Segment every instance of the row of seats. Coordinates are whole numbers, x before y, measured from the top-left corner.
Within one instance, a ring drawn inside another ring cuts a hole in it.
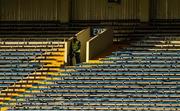
[[[180,35],[179,31],[180,27],[180,25],[171,25],[170,23],[165,25],[153,25],[157,22],[155,22],[152,24],[144,24],[142,23],[138,20],[116,20],[94,21],[81,21],[75,20],[77,21],[71,21],[71,22],[67,24],[63,24],[58,22],[51,21],[47,22],[26,22],[28,21],[20,22],[2,22],[0,29],[1,34],[0,35],[2,37],[22,37],[26,36],[33,37],[42,37],[40,38],[47,37],[45,38],[52,37],[59,37],[68,39],[68,38],[73,36],[78,32],[86,27],[92,27],[96,28],[105,27],[112,27],[114,31],[114,41],[121,41],[122,39],[126,39],[130,37],[132,39],[142,39],[140,38],[147,36],[145,35],[158,36],[168,36],[166,35],[172,36],[170,35],[178,36]]]
[[[116,20],[94,21],[81,21],[75,20],[77,21],[71,21],[71,22],[67,24],[63,24],[56,21],[42,22],[26,22],[28,21],[20,22],[0,22],[2,23],[0,29],[1,34],[0,35],[2,38],[3,36],[10,37],[21,37],[25,36],[34,37],[57,37],[66,38],[71,37],[77,33],[79,31],[85,28],[86,27],[93,27],[97,28],[111,26],[114,30],[114,41],[119,41],[123,39],[127,39],[127,38],[131,37],[131,39],[136,39],[144,37],[147,35],[158,36],[168,36],[166,35],[172,36],[170,35],[178,36],[180,35],[179,33],[180,25],[173,25],[169,22],[161,22],[167,25],[155,25],[153,24],[158,24],[158,22],[152,22],[152,24],[144,24],[142,23],[138,20]]]
[[[9,21],[1,21],[0,28],[0,37],[8,37],[13,38],[11,37],[22,38],[24,37],[29,38],[33,38],[31,37],[37,38],[35,37],[44,38],[53,38],[57,37],[63,39],[67,39],[71,37],[74,37],[76,33],[77,33],[83,29],[85,27],[71,27],[67,24],[63,24],[58,22],[58,21],[39,21],[25,21],[21,22]]]
[[[117,42],[121,41],[122,40],[127,40],[130,38],[134,40],[143,38],[147,36],[147,35],[150,36],[178,36],[180,35],[179,31],[180,27],[179,21],[168,22],[164,21],[163,22],[151,21],[153,22],[148,24],[144,23],[139,22],[141,21],[135,20],[119,20],[99,21],[92,20],[86,21],[81,21],[75,20],[77,21],[71,21],[70,25],[73,27],[82,27],[89,26],[93,28],[108,27],[112,27],[114,31],[114,41]],[[161,25],[164,24],[166,25]]]

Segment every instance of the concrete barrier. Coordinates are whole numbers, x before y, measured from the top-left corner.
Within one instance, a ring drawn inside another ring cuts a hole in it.
[[[86,47],[86,62],[87,62],[98,55],[105,51],[105,50],[111,46],[112,46],[113,42],[113,30],[109,28],[107,29],[106,29],[100,34],[99,34],[92,38],[88,41],[87,40]]]
[[[77,39],[81,42],[80,55],[81,62],[85,62],[86,60],[86,42],[89,41],[91,37],[90,36],[90,28],[86,28],[88,29],[85,29],[76,34]]]

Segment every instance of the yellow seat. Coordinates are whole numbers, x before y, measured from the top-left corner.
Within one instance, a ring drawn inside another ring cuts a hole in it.
[[[48,71],[48,75],[59,76],[61,75],[59,73],[49,72]]]
[[[48,56],[51,55],[58,55],[56,56],[60,55],[64,55],[66,53],[62,51],[63,52],[47,52],[44,54]]]
[[[97,60],[89,60],[88,63],[103,63],[101,61]]]
[[[0,100],[5,101],[11,100],[11,97],[3,97],[5,98],[0,97]]]
[[[39,81],[38,84],[54,84],[54,82],[44,81]]]
[[[37,90],[30,90],[32,91],[27,91],[27,93],[39,93],[41,91]]]
[[[22,80],[18,83],[26,83],[30,84],[37,83],[37,80]]]
[[[56,60],[35,60],[32,62],[38,62],[47,63],[51,63],[55,61]]]
[[[8,96],[18,96],[20,94],[14,93],[1,93],[1,96],[5,96],[3,97]]]
[[[33,86],[29,84],[26,85],[20,84],[16,84],[12,87],[22,87],[29,88]]]
[[[8,107],[2,107],[1,109],[0,107],[0,111],[7,111],[8,109]]]
[[[59,80],[59,78],[48,78],[45,80]]]
[[[42,79],[42,80],[47,78],[44,76],[31,76],[26,79]]]
[[[3,91],[9,91],[7,92],[11,91],[9,92],[15,92],[13,91],[18,92],[25,92],[25,89],[6,89]]]

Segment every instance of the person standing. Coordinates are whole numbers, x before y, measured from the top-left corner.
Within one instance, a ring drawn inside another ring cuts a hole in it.
[[[80,52],[81,44],[79,40],[78,41],[76,37],[72,40],[71,44],[70,53],[70,65],[74,65],[80,63],[81,62],[80,59]]]

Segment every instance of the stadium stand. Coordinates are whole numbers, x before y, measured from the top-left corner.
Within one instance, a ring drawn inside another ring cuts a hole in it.
[[[180,111],[180,31],[180,0],[0,0],[0,111]]]
[[[179,103],[179,94],[178,90],[179,78],[179,59],[180,41],[178,29],[180,28],[178,25],[174,25],[162,22],[159,26],[154,20],[150,25],[139,23],[127,23],[116,21],[108,22],[108,26],[113,27],[115,36],[115,42],[124,38],[129,38],[125,40],[131,41],[129,46],[114,52],[110,55],[103,58],[74,66],[68,66],[61,68],[64,63],[64,42],[70,37],[72,37],[71,32],[74,28],[81,29],[88,26],[95,27],[105,27],[106,22],[103,21],[94,25],[92,21],[86,23],[74,21],[68,24],[62,24],[59,26],[50,24],[42,25],[38,24],[34,25],[25,23],[7,24],[1,24],[1,55],[1,70],[2,81],[0,97],[0,107],[2,111],[23,111],[27,110],[32,111],[50,110],[53,111],[62,110],[66,111],[71,110],[87,110],[91,111],[98,110],[105,110],[142,111],[146,110],[153,111],[176,111],[180,110]],[[54,30],[54,26],[58,31],[49,34],[48,30]],[[68,35],[63,35],[65,34],[58,30],[66,30]],[[124,36],[118,34],[124,34],[123,31],[126,31]],[[62,27],[67,26],[67,28]]]
[[[110,55],[104,58],[100,58],[99,62],[88,63],[84,63],[73,66],[66,67],[62,69],[60,74],[53,78],[48,80],[44,80],[45,84],[37,84],[30,88],[26,92],[14,99],[14,103],[12,102],[8,104],[13,104],[17,103],[16,105],[10,108],[10,109],[14,111],[25,110],[62,110],[66,111],[75,110],[109,110],[138,111],[176,111],[180,110],[179,103],[179,93],[178,89],[179,79],[179,51],[180,37],[168,37],[149,36],[142,40],[131,43],[130,47],[114,52]]]

